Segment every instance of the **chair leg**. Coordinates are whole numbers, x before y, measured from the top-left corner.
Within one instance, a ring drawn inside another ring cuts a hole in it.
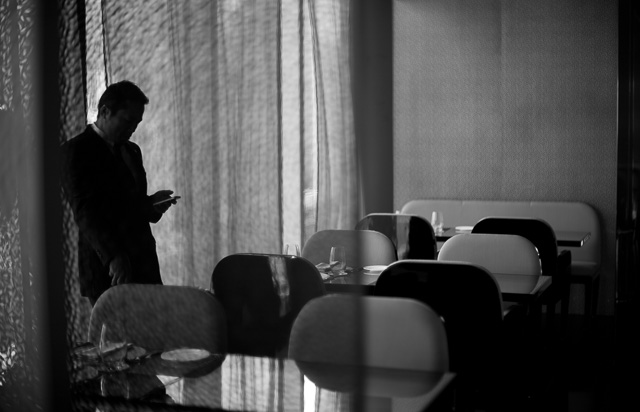
[[[584,313],[587,318],[591,318],[592,314],[592,295],[593,291],[592,282],[585,282],[585,304]]]
[[[563,292],[561,303],[561,320],[562,328],[566,330],[568,323],[568,319],[570,299],[570,285],[567,281]]]
[[[597,314],[597,306],[599,294],[599,290],[600,276],[598,275],[592,280],[593,286],[592,302],[591,313],[594,318]]]
[[[599,274],[589,279],[584,282],[585,290],[585,305],[584,312],[587,326],[590,327],[594,318],[597,314],[597,305],[599,290]]]
[[[548,303],[546,306],[546,316],[547,328],[552,331],[555,330],[555,323],[556,315],[555,317],[556,307],[556,303]]]
[[[527,321],[528,326],[526,329],[525,333],[533,333],[534,336],[541,331],[542,323],[542,303],[537,302],[531,305],[528,312],[528,323]]]
[[[569,307],[570,295],[567,291],[567,293],[565,293],[561,301],[561,312],[562,316],[566,318],[567,317],[569,312]]]

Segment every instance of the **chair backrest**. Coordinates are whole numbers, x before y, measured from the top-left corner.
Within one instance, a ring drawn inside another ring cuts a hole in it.
[[[389,237],[396,247],[398,260],[409,259],[435,259],[436,256],[437,244],[434,231],[429,221],[420,216],[414,215],[390,213],[371,213],[360,220],[354,229],[361,230],[372,230],[380,232]]]
[[[159,351],[180,348],[192,348],[205,349],[212,353],[226,353],[227,345],[226,322],[224,311],[218,300],[207,291],[195,287],[140,284],[123,284],[110,288],[100,296],[91,312],[88,336],[89,342],[99,345],[102,325],[106,324],[110,339],[116,341],[125,341],[152,351]]]
[[[456,261],[473,263],[486,269],[493,275],[527,275],[539,277],[542,273],[538,253],[534,245],[524,237],[516,235],[477,234],[472,233],[455,235],[443,244],[438,256],[438,261]]]
[[[468,263],[427,260],[407,260],[393,263],[380,274],[375,286],[375,296],[390,296],[416,299],[428,305],[443,319],[448,341],[451,371],[484,371],[495,363],[496,352],[502,331],[503,313],[500,289],[494,277],[482,267]]]
[[[347,265],[354,268],[362,267],[368,265],[387,265],[397,260],[395,247],[390,239],[380,232],[368,230],[322,230],[313,234],[304,245],[302,251],[302,256],[307,259],[315,265],[319,263],[328,263],[330,252],[332,246],[342,246],[345,248]]]
[[[314,265],[304,258],[290,255],[258,254],[233,254],[222,259],[214,268],[211,279],[211,290],[226,310],[229,347],[229,352],[261,356],[279,356],[286,351],[291,326],[298,313],[309,300],[325,294],[325,290],[320,273]]]
[[[376,367],[431,371],[449,371],[449,359],[446,332],[439,316],[430,308],[424,304],[413,299],[354,295],[348,294],[332,294],[312,300],[302,310],[295,321],[291,333],[289,349],[289,357],[298,361],[314,362],[338,365],[360,365]]]
[[[472,233],[497,234],[509,234],[522,236],[530,241],[537,249],[541,263],[542,274],[546,276],[555,276],[557,273],[557,267],[558,251],[555,233],[550,225],[542,219],[532,218],[492,217],[486,217],[477,222],[473,228]]]

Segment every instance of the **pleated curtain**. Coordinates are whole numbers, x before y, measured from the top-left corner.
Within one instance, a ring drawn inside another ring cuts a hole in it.
[[[126,79],[136,82],[150,98],[143,120],[132,139],[142,147],[150,193],[166,188],[183,197],[154,227],[164,283],[208,287],[214,265],[226,255],[239,252],[281,253],[283,243],[302,243],[319,229],[354,227],[358,211],[357,181],[349,64],[349,2],[337,0],[221,1],[199,0],[166,1],[148,0],[93,0],[87,2],[87,121],[94,121],[97,111],[97,100],[107,84]]]

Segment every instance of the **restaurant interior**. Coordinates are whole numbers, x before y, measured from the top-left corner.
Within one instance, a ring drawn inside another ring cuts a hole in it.
[[[184,411],[242,410],[263,411],[616,411],[628,407],[639,384],[638,283],[640,272],[640,121],[640,7],[630,0],[145,0],[0,0],[0,411]],[[78,279],[78,228],[60,185],[60,146],[97,119],[98,99],[110,83],[133,80],[150,98],[143,119],[132,138],[142,149],[149,190],[171,189],[181,197],[152,228],[164,285],[120,285],[107,290],[94,307],[81,295]],[[534,239],[514,231],[519,219],[541,222],[553,237],[551,258]],[[488,217],[507,219],[506,228],[481,230],[479,222]],[[207,357],[171,363],[177,350]],[[107,334],[132,341],[107,351]],[[251,288],[243,308],[227,295]],[[278,326],[260,324],[274,309]],[[483,310],[498,320],[498,325],[484,324]],[[411,241],[412,235],[424,229],[428,240]],[[525,248],[534,268],[523,270]],[[353,244],[340,259],[336,246]]]

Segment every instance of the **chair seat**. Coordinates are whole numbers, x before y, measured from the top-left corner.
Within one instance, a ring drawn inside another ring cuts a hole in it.
[[[516,311],[522,310],[522,305],[516,302],[503,302],[502,306],[503,310],[503,318],[506,318]]]
[[[503,314],[504,336],[519,336],[522,332],[522,326],[526,320],[528,311],[526,305],[515,302],[503,302]]]

